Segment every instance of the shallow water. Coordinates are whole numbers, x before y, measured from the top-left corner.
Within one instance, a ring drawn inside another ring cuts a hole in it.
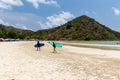
[[[109,45],[120,45],[120,41],[67,41],[65,42],[74,43],[83,43],[92,44],[96,44]]]
[[[107,45],[105,44],[110,45],[120,45],[120,41],[84,41],[84,43],[97,44],[104,44]]]

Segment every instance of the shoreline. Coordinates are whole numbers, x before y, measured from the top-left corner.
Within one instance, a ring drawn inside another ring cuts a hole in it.
[[[58,43],[61,43],[63,45],[74,46],[79,47],[92,48],[100,49],[107,50],[116,50],[120,51],[120,45],[109,45],[97,44],[93,44],[83,43],[79,43],[71,42],[73,43],[68,42],[67,42],[62,41]]]

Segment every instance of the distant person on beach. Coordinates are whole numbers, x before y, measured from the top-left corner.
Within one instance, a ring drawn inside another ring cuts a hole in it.
[[[53,53],[56,52],[56,46],[54,42],[53,43]]]
[[[53,53],[58,52],[56,50],[56,46],[55,42],[47,42],[53,46]]]
[[[40,52],[40,43],[41,42],[37,41],[37,52],[39,50]]]

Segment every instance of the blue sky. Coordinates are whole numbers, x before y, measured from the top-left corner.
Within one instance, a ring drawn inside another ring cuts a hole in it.
[[[102,24],[107,26],[112,29],[120,32],[120,1],[118,0],[0,0],[0,23],[3,24],[7,25],[11,25],[18,28],[26,29],[30,29],[36,31],[40,29],[46,29],[56,27],[67,22],[68,21],[73,19],[79,16],[86,15],[92,18],[93,18]]]

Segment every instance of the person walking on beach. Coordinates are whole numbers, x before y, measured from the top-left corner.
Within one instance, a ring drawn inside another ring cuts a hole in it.
[[[37,41],[37,52],[39,50],[40,52],[40,43],[41,42]]]
[[[53,53],[57,52],[56,51],[56,46],[54,42],[53,43]]]

